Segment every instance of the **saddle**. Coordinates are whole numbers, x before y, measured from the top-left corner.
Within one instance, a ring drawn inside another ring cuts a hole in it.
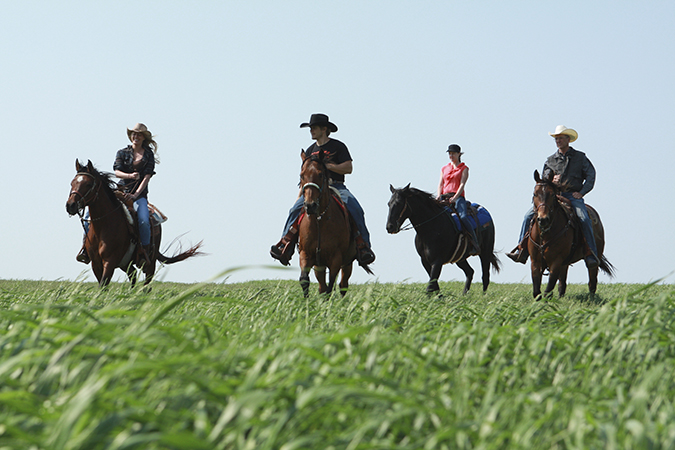
[[[135,244],[134,259],[135,261],[139,261],[140,237],[137,214],[133,206],[133,202],[125,192],[116,189],[115,194],[118,200],[125,206],[124,210],[127,217],[127,224],[128,230],[131,236],[131,241]],[[151,226],[151,242],[154,242],[154,237],[157,232],[159,225],[167,221],[168,217],[163,214],[156,206],[148,202],[149,215]]]

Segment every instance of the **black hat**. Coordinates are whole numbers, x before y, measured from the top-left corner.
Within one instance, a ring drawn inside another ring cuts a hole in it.
[[[323,125],[327,126],[331,133],[337,132],[338,128],[337,126],[329,121],[329,117],[324,114],[319,113],[315,114],[312,114],[308,123],[301,123],[300,128],[306,127],[310,127],[314,125]]]
[[[461,153],[461,148],[459,145],[455,144],[450,144],[446,152],[456,152],[462,154],[464,153],[462,151]]]

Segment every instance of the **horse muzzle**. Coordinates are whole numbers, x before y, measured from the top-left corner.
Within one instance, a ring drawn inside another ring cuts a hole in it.
[[[317,215],[319,211],[319,203],[318,201],[314,201],[312,202],[305,202],[303,205],[305,212],[309,215]]]
[[[397,222],[392,221],[388,221],[386,225],[386,229],[389,234],[396,234],[400,231],[401,227],[401,224]]]

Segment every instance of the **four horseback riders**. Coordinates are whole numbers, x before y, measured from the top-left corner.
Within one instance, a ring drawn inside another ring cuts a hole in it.
[[[120,179],[121,199],[132,203],[137,217],[139,238],[141,243],[140,256],[149,262],[153,253],[151,241],[151,227],[147,197],[149,181],[154,174],[155,164],[160,162],[156,156],[158,146],[151,133],[144,124],[138,123],[126,132],[131,144],[117,152],[113,167],[115,175]],[[543,179],[553,173],[553,182],[560,187],[562,196],[568,199],[581,222],[586,248],[585,264],[590,268],[596,268],[599,263],[591,222],[583,197],[593,189],[595,181],[595,169],[585,154],[568,145],[579,137],[575,130],[559,125],[551,135],[555,140],[558,150],[546,160],[543,170]],[[349,213],[357,250],[357,259],[361,265],[371,264],[375,259],[362,207],[345,185],[345,175],[352,173],[353,165],[351,156],[345,144],[329,136],[339,130],[326,114],[311,114],[309,122],[300,124],[300,128],[309,128],[314,143],[304,152],[308,158],[323,151],[331,187],[338,191]],[[442,168],[436,197],[456,209],[469,244],[469,254],[478,254],[480,250],[476,234],[468,219],[465,189],[470,170],[461,160],[462,151],[459,145],[451,144],[447,150],[450,162]],[[303,207],[302,189],[290,210],[280,241],[271,247],[270,254],[284,265],[289,264],[298,240],[299,221]],[[535,212],[531,207],[524,217],[518,245],[506,255],[516,262],[524,263],[528,260],[527,240]],[[77,257],[77,261],[88,264],[90,259],[84,244]],[[85,229],[85,240],[88,230],[88,216],[83,221]]]

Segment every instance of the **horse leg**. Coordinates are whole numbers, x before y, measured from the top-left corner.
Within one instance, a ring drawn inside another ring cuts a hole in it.
[[[301,272],[299,280],[299,282],[302,288],[304,297],[308,297],[309,293],[309,291],[310,279],[309,274],[311,270],[311,267],[303,267],[302,269],[301,267]]]
[[[319,293],[322,294],[328,292],[329,292],[328,287],[326,283],[326,268],[325,266],[320,268],[315,267],[314,270],[315,276],[319,285]]]
[[[427,270],[430,278],[428,284],[426,291],[429,295],[430,294],[441,291],[438,282],[442,268],[443,264],[440,262],[435,262],[431,264]]]
[[[490,283],[490,255],[485,255],[481,252],[480,258],[482,274],[482,278],[483,292],[486,292]]]
[[[467,259],[463,259],[455,264],[464,272],[465,276],[465,283],[464,287],[463,294],[466,294],[470,289],[472,283],[472,279],[474,274],[474,271],[468,263]],[[484,285],[484,291],[486,288],[484,283]]]
[[[589,292],[592,294],[596,294],[598,274],[599,269],[600,268],[596,267],[592,269],[588,269],[589,277],[588,288],[589,286]]]
[[[131,287],[134,288],[138,278],[136,268],[131,263],[127,269],[126,273],[130,282],[131,282]]]
[[[348,287],[348,282],[350,277],[352,273],[353,267],[351,261],[350,263],[343,265],[341,269],[342,271],[340,285],[339,284],[341,296],[343,296],[347,293]]]
[[[99,287],[105,287],[110,283],[114,271],[116,266],[108,261],[103,261],[103,269],[101,278],[99,280]]]
[[[557,263],[553,264],[549,268],[549,277],[546,289],[545,288],[544,296],[551,299],[553,290],[554,289],[560,275],[561,270],[561,266]]]
[[[558,279],[558,287],[559,297],[561,298],[565,296],[567,285],[567,277],[569,266],[563,266],[560,271]]]
[[[541,290],[542,270],[540,262],[536,261],[533,257],[531,260],[531,274],[533,289],[533,297],[538,300],[541,294]]]

